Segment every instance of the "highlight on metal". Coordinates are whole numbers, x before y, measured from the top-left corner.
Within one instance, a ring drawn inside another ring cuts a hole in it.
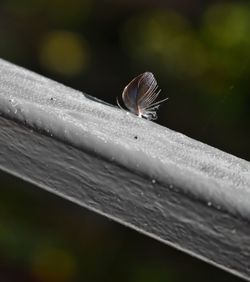
[[[157,111],[161,103],[167,100],[168,98],[155,102],[161,91],[158,87],[157,81],[154,76],[151,72],[144,72],[133,79],[124,89],[122,95],[122,99],[124,104],[129,111],[137,116],[145,118],[149,120],[157,120]],[[120,104],[117,97],[117,103],[120,108],[123,109]]]

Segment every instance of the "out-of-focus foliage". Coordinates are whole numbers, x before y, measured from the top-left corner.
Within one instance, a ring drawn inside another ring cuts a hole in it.
[[[46,76],[83,91],[113,104],[125,85],[136,75],[148,70],[154,73],[163,94],[171,98],[160,107],[158,123],[247,159],[250,159],[249,145],[250,141],[250,97],[249,90],[250,64],[250,8],[249,1],[193,1],[108,0],[103,1],[91,0],[1,0],[0,5],[0,57],[40,73]],[[12,281],[127,281],[135,282],[210,281],[211,273],[216,273],[214,281],[230,281],[229,277],[185,256],[168,249],[162,250],[160,246],[131,232],[125,231],[94,219],[89,215],[84,215],[78,210],[72,212],[70,207],[45,197],[39,201],[36,195],[27,195],[24,188],[20,194],[18,184],[7,181],[2,190],[0,206],[0,259],[6,267],[0,269],[0,281],[5,270],[20,278]]]
[[[177,79],[183,77],[196,80],[191,82],[201,86],[201,90],[205,91],[209,94],[213,95],[214,93],[223,94],[223,87],[225,88],[230,78],[233,81],[238,78],[239,73],[234,70],[240,70],[243,60],[245,65],[245,72],[249,73],[250,62],[246,59],[250,57],[250,37],[248,36],[250,28],[250,10],[243,6],[236,5],[220,4],[208,8],[202,16],[201,25],[193,27],[191,22],[184,16],[176,12],[167,10],[163,11],[149,12],[140,16],[136,16],[128,21],[124,29],[124,44],[131,55],[135,60],[148,61],[157,68],[166,73],[173,79]],[[218,81],[216,84],[210,82]],[[221,87],[217,88],[219,82]]]

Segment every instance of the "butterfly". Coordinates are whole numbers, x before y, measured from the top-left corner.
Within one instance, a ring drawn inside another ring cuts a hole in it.
[[[122,99],[124,104],[129,111],[137,116],[145,118],[149,120],[157,120],[157,111],[161,103],[167,100],[168,98],[155,102],[161,91],[158,87],[157,81],[154,76],[151,72],[144,72],[133,79],[124,89],[122,95]],[[120,108],[123,109],[120,104],[117,97],[117,103]]]

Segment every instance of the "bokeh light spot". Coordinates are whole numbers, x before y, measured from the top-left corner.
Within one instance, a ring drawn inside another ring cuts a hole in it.
[[[204,28],[206,32],[208,37],[210,37],[212,42],[223,47],[232,47],[244,43],[247,39],[250,44],[249,30],[250,32],[250,10],[249,6],[244,5],[240,4],[230,3],[231,4],[226,3],[222,4],[217,4],[212,6],[208,9],[204,15]]]
[[[63,31],[54,31],[46,34],[42,40],[40,48],[40,60],[42,65],[49,70],[53,72],[61,74],[67,76],[71,76],[76,75],[86,68],[89,60],[89,52],[85,40],[79,35],[75,33]]]
[[[143,15],[139,18],[130,20],[125,26],[122,37],[127,50],[129,50],[130,54],[140,60],[152,63],[163,69],[168,70],[173,74],[184,74],[193,77],[200,75],[206,71],[208,63],[207,53],[201,41],[197,38],[188,21],[185,17],[172,11],[167,11],[163,12],[156,12]]]

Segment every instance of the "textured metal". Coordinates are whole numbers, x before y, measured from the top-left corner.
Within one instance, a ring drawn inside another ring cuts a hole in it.
[[[250,281],[250,166],[248,162],[216,149],[156,124],[120,110],[34,73],[0,60],[0,169],[17,176],[40,187],[123,224],[174,247],[215,265]]]

